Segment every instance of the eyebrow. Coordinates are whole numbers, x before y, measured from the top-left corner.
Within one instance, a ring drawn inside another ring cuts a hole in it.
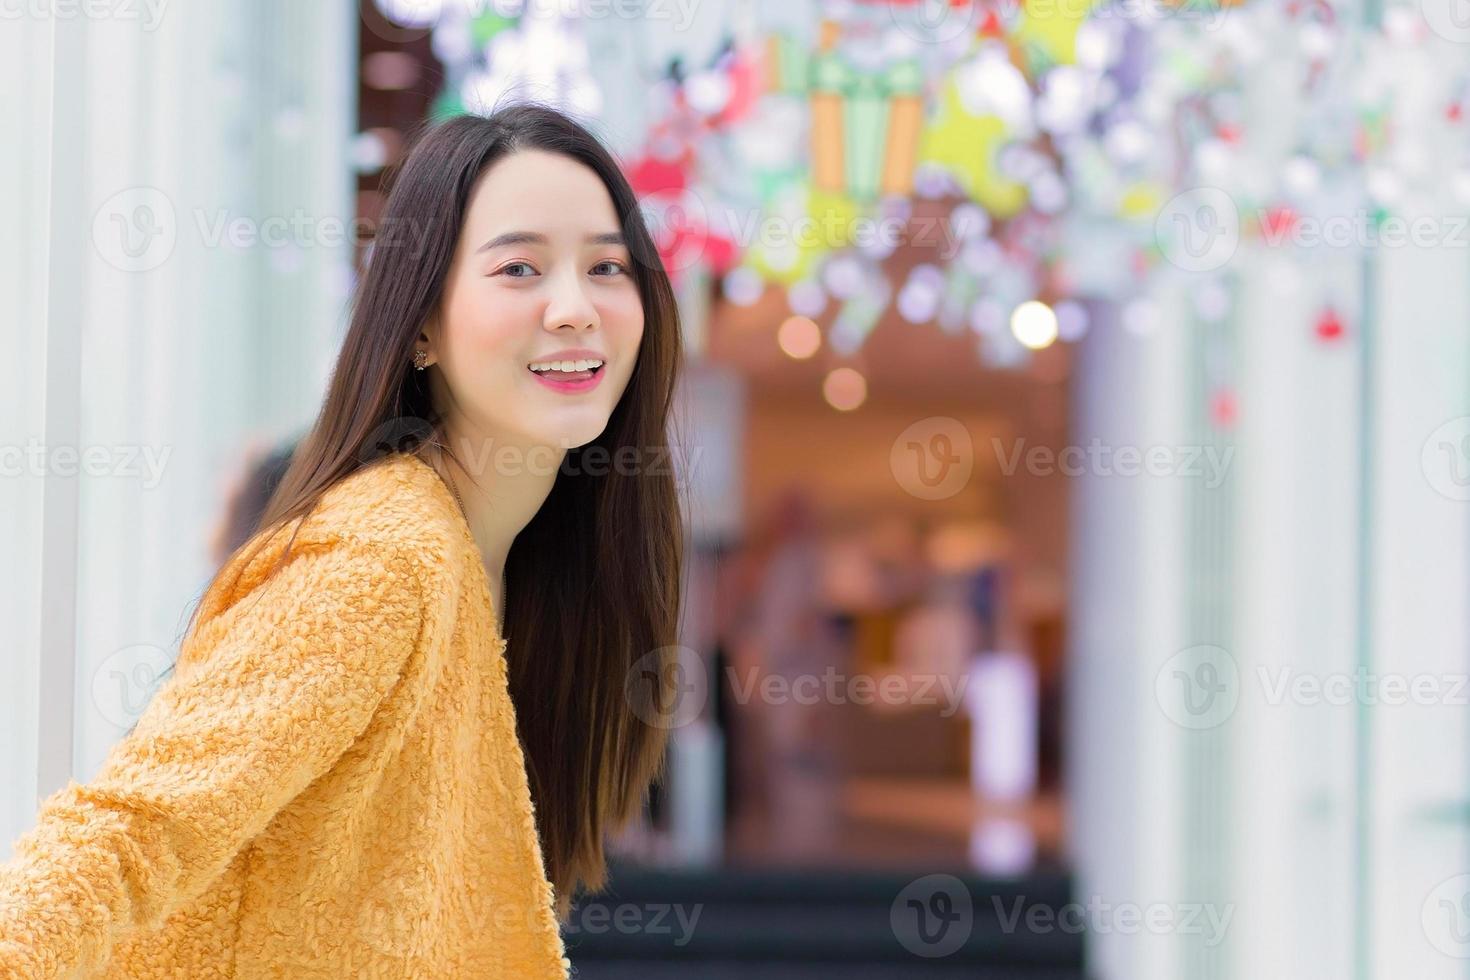
[[[548,241],[547,237],[539,233],[524,231],[512,231],[498,235],[484,243],[477,249],[477,253],[513,245],[526,244],[547,245]],[[587,244],[600,245],[625,245],[624,236],[618,232],[608,232],[586,236],[584,240]]]

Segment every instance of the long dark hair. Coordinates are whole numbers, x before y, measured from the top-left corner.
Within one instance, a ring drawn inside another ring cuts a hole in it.
[[[486,116],[459,116],[423,130],[393,181],[380,226],[396,239],[376,239],[353,300],[350,322],[319,416],[300,442],[261,520],[261,546],[283,523],[308,516],[328,488],[380,457],[385,433],[398,451],[424,456],[430,445],[459,462],[443,439],[442,417],[432,405],[426,375],[412,368],[416,337],[440,301],[472,188],[488,167],[512,152],[534,149],[561,154],[592,168],[609,190],[633,264],[646,325],[627,388],[598,439],[568,452],[545,503],[516,538],[506,560],[506,581],[518,585],[505,598],[508,675],[548,875],[557,895],[557,914],[565,921],[578,886],[597,891],[607,883],[604,838],[638,814],[650,783],[662,772],[672,680],[680,597],[682,524],[674,475],[669,469],[667,431],[681,351],[679,320],[673,292],[630,186],[610,153],[585,128],[553,107],[518,102]],[[628,446],[652,466],[586,465],[582,458],[593,446],[604,463]],[[653,684],[628,683],[635,671]]]

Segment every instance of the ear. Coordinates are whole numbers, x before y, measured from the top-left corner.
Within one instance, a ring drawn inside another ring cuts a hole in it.
[[[416,338],[414,349],[424,349],[428,354],[427,364],[434,364],[438,358],[436,347],[437,339],[440,335],[438,314],[436,310],[426,318]]]

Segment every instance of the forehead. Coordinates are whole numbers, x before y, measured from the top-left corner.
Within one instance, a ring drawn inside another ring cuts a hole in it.
[[[504,156],[483,173],[472,190],[466,214],[465,230],[478,240],[510,230],[542,233],[555,241],[579,242],[588,234],[618,231],[618,221],[610,193],[594,170],[564,155],[529,149]]]

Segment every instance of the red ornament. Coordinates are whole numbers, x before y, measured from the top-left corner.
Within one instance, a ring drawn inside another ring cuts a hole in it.
[[[1314,328],[1315,334],[1319,340],[1328,343],[1336,342],[1342,339],[1345,334],[1344,324],[1334,308],[1328,306],[1320,313]]]
[[[731,84],[731,95],[725,107],[709,120],[714,128],[728,127],[748,115],[761,93],[762,80],[760,56],[758,51],[747,51],[742,49],[737,52],[724,69]]]
[[[686,169],[675,162],[662,160],[652,156],[643,156],[624,168],[634,192],[640,197],[658,193],[682,193],[687,189],[689,181]]]
[[[1217,428],[1224,429],[1230,428],[1235,422],[1238,412],[1237,404],[1234,392],[1228,388],[1221,388],[1212,393],[1210,401],[1210,420]]]
[[[1050,290],[1060,295],[1069,295],[1075,290],[1075,283],[1069,268],[1065,262],[1059,260],[1052,264],[1048,271],[1049,284]]]
[[[624,168],[634,192],[637,196],[651,235],[670,277],[677,280],[685,269],[696,261],[703,261],[715,275],[722,275],[736,264],[741,254],[737,242],[727,235],[710,227],[702,200],[692,187],[688,171],[681,164],[647,155],[633,161]]]
[[[1277,244],[1292,233],[1298,224],[1298,217],[1294,209],[1288,206],[1268,207],[1261,220],[1261,229],[1268,239],[1268,244]]]

